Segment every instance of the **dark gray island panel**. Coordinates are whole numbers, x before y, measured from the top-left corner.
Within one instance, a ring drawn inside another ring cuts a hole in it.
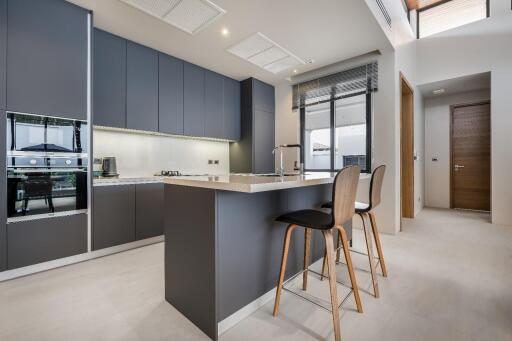
[[[190,187],[165,185],[165,299],[205,333],[213,339],[217,339],[216,274],[216,227],[215,198],[216,194],[214,190]]]
[[[7,266],[7,229],[6,225],[7,217],[7,184],[6,167],[0,167],[0,271],[6,270]],[[6,130],[6,112],[0,109],[0,150],[6,150],[6,138],[5,134]],[[6,163],[6,157],[5,153],[0,153],[0,164],[5,165]]]
[[[6,67],[7,35],[7,0],[0,0],[0,109],[6,109]]]

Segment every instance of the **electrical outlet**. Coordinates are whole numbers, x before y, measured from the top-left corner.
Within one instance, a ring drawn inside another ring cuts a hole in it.
[[[219,160],[214,160],[214,164],[216,165],[219,165]]]
[[[208,160],[208,164],[210,165],[213,164],[213,160]]]

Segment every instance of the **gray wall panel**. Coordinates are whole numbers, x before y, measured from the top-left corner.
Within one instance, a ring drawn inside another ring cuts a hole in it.
[[[253,125],[253,159],[254,157],[253,170],[254,173],[271,173],[275,171],[275,159],[272,151],[275,145],[275,117],[273,113],[259,110],[254,111]]]
[[[99,125],[113,127],[126,128],[126,53],[127,45],[126,40],[95,28],[94,33],[94,66],[93,70],[94,78],[94,87],[93,100],[94,106],[93,115],[93,121],[95,125]]]
[[[158,56],[158,52],[144,46],[128,41],[127,46],[127,119],[127,128],[148,131],[158,131]]]
[[[183,61],[159,52],[159,131],[165,133],[183,135],[184,116],[183,101]]]
[[[65,257],[87,252],[87,214],[78,214],[69,216],[48,218],[8,224],[8,269],[12,269],[39,263]]]
[[[7,266],[7,226],[6,228],[7,214],[6,212],[7,208],[7,195],[6,190],[7,186],[6,175],[6,165],[5,152],[1,152],[0,155],[0,271],[6,270]],[[6,151],[6,114],[4,110],[0,110],[0,151]]]
[[[7,93],[7,109],[15,111],[45,114],[64,117],[83,119],[87,118],[87,11],[65,1],[57,0],[12,0],[8,2]]]
[[[7,0],[0,0],[0,109],[6,109],[6,62],[7,40]]]

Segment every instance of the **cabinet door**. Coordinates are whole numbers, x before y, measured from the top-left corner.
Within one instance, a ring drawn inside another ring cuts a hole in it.
[[[93,116],[94,125],[98,125],[111,127],[126,128],[126,40],[101,30],[95,29],[94,32],[94,90],[93,101],[94,105]]]
[[[6,228],[7,214],[7,195],[6,190],[7,186],[6,179],[6,167],[0,167],[0,271],[6,270],[7,264],[7,246],[6,242],[7,234]],[[6,130],[6,112],[0,109],[0,150],[6,150],[6,138],[5,134]],[[0,153],[0,164],[4,165],[6,164],[5,153]]]
[[[274,114],[259,110],[255,110],[253,120],[254,124],[253,131],[253,151],[254,155],[253,170],[254,173],[270,173],[275,171],[275,161],[272,151],[275,144],[274,140],[275,130]]]
[[[255,79],[253,79],[253,101],[255,110],[260,110],[273,113],[275,110],[275,102],[274,87],[270,85]]]
[[[159,131],[165,133],[183,135],[183,61],[159,52]]]
[[[158,52],[138,44],[128,41],[127,44],[127,128],[148,131],[158,131]]]
[[[205,75],[204,69],[192,64],[184,62],[184,135],[193,136],[204,136],[205,130],[205,116],[204,99],[205,95],[204,91]]]
[[[7,24],[7,0],[0,0],[0,109],[6,109],[6,62]]]
[[[7,244],[8,248],[8,269],[12,269],[79,254],[87,252],[87,214],[77,214],[75,215],[38,219],[7,224],[8,240]]]
[[[93,249],[96,250],[135,241],[135,185],[115,185],[111,186],[98,186],[94,187],[93,196],[93,232],[92,230]]]
[[[88,39],[88,11],[78,7],[66,1],[44,0],[17,0],[8,2],[8,24],[7,63],[9,71],[7,77],[7,108],[14,111],[45,114],[78,119],[87,119],[87,75],[88,53],[87,43]]]
[[[163,235],[164,221],[164,184],[160,183],[156,183],[154,184],[141,184],[136,185],[136,239],[138,240]]]
[[[241,136],[241,117],[240,94],[240,83],[237,81],[226,77],[224,80],[224,134],[225,138],[236,141],[240,140]]]
[[[206,70],[205,73],[205,136],[215,138],[224,138],[223,134],[224,132],[223,126],[224,96],[224,77],[211,71]]]

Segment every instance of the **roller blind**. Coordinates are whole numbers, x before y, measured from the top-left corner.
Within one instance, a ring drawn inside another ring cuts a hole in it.
[[[373,62],[368,64],[305,82],[293,85],[293,110],[316,104],[330,101],[346,97],[350,95],[364,92],[367,93],[378,90],[378,62]]]

